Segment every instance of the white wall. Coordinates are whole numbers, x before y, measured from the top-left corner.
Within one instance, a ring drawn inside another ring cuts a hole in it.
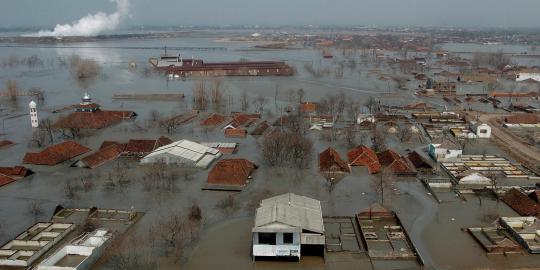
[[[538,81],[540,81],[540,73],[529,73],[523,72],[525,73],[518,73],[518,75],[516,77],[516,81],[523,81],[528,79],[532,79]]]

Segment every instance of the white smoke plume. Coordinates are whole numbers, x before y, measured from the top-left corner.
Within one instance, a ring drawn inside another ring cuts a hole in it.
[[[119,25],[123,18],[127,17],[129,10],[129,0],[109,0],[112,2],[116,3],[117,7],[116,11],[112,14],[108,14],[104,12],[99,12],[95,14],[90,14],[76,21],[72,22],[72,24],[57,24],[53,30],[42,30],[32,35],[33,36],[41,37],[52,36],[56,37],[69,36],[94,36],[109,31],[115,30]]]

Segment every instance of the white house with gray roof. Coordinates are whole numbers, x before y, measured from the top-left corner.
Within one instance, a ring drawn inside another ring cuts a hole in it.
[[[256,212],[255,220],[255,224],[252,230],[252,254],[255,259],[260,258],[270,258],[283,257],[300,259],[301,254],[312,254],[323,255],[325,242],[324,231],[324,226],[320,201],[291,193],[288,193],[262,200],[259,207]]]

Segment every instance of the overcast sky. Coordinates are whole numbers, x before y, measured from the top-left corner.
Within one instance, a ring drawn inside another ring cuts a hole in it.
[[[123,25],[158,25],[162,26],[195,25],[257,24],[262,25],[329,25],[438,26],[505,27],[540,27],[540,0],[194,0],[190,1],[180,0],[130,0],[131,4],[130,11],[131,17],[125,21]],[[109,13],[115,11],[115,5],[107,0],[0,0],[0,27],[52,27],[59,23],[69,23],[83,16],[101,11]]]

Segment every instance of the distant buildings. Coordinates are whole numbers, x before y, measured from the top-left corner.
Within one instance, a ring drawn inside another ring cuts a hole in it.
[[[200,59],[185,59],[178,55],[163,55],[159,58],[153,58],[149,59],[150,64],[154,66],[158,70],[163,71],[173,77],[204,76],[290,76],[294,74],[294,70],[284,62],[280,61],[234,62],[219,62],[213,63],[205,62]]]
[[[255,224],[252,230],[252,254],[255,259],[272,258],[278,258],[282,257],[300,260],[301,254],[312,254],[323,255],[325,242],[323,216],[320,201],[291,193],[287,193],[270,198],[261,201],[259,208],[256,211]]]

